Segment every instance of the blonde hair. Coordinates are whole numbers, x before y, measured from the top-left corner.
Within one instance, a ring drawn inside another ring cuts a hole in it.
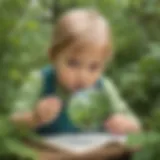
[[[102,52],[112,52],[112,44],[110,28],[108,23],[103,16],[100,15],[97,11],[90,9],[73,9],[63,14],[58,21],[55,27],[54,34],[52,41],[51,52],[53,56],[55,56],[66,49],[76,49],[76,51],[79,51],[90,46],[98,46],[102,47],[104,51]]]

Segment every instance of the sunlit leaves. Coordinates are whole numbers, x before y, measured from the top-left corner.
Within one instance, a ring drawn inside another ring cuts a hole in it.
[[[128,141],[129,142],[127,142],[129,146],[135,146],[139,147],[139,151],[134,154],[132,160],[158,160],[160,156],[160,134],[155,132],[150,132],[146,133],[142,133],[138,135],[135,135],[129,136]]]

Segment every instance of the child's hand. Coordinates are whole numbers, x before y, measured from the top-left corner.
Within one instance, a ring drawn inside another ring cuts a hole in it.
[[[53,97],[50,97],[46,98],[42,100],[41,99],[37,106],[35,112],[34,110],[34,115],[35,119],[39,122],[38,123],[42,124],[47,123],[57,118],[58,115],[61,110],[61,106],[62,106],[60,101],[59,99],[54,97],[52,98]]]
[[[105,122],[105,126],[104,126],[106,130],[114,134],[125,134],[139,132],[140,130],[140,128],[139,123],[138,125],[135,121],[129,120],[125,115],[119,114],[117,114],[112,116]]]

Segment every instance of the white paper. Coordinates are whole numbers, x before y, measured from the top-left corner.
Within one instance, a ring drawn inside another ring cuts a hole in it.
[[[49,143],[50,144],[56,144],[56,145],[61,147],[67,149],[73,150],[78,152],[85,151],[89,149],[95,148],[105,143],[105,144],[111,142],[120,142],[124,143],[126,139],[126,137],[124,136],[111,135],[103,133],[85,133],[83,134],[69,134],[59,135],[47,137],[44,138],[45,142]]]

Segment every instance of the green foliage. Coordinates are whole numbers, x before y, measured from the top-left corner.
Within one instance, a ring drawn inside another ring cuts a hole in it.
[[[134,154],[132,160],[158,160],[160,156],[160,134],[155,132],[148,132],[146,133],[142,133],[138,135],[133,135],[128,138],[128,142],[127,142],[129,146],[135,146],[139,147],[139,151]]]
[[[0,33],[2,38],[0,40],[0,46],[1,54],[0,63],[1,73],[0,71],[1,82],[0,86],[1,90],[0,96],[7,95],[4,97],[0,97],[1,101],[1,107],[5,110],[12,105],[9,103],[13,100],[16,90],[16,88],[24,81],[25,77],[30,70],[34,68],[38,67],[45,63],[46,57],[44,53],[46,53],[46,49],[48,45],[48,39],[47,35],[49,30],[47,25],[41,26],[41,22],[39,21],[40,17],[39,16],[43,13],[43,9],[38,5],[32,5],[31,1],[23,1],[17,0],[14,2],[9,0],[9,1],[2,0],[0,8],[1,10],[1,26]],[[32,40],[32,43],[29,42]]]
[[[8,157],[8,159],[13,158],[14,156],[23,160],[23,159],[28,158],[34,159],[36,160],[37,158],[37,153],[33,150],[23,144],[22,141],[25,138],[29,138],[27,137],[33,138],[36,136],[30,131],[24,127],[21,127],[21,129],[17,129],[16,126],[13,126],[10,121],[9,121],[7,117],[3,116],[5,117],[0,117],[1,118],[0,125],[1,130],[0,135],[0,159],[3,157]]]
[[[151,129],[159,133],[160,131],[160,122],[159,124],[160,120],[160,109],[158,108],[155,109],[151,112],[150,117],[145,119],[144,122],[144,124],[146,128],[151,130]]]
[[[143,132],[139,134],[133,135],[132,134],[128,136],[127,141],[127,145],[130,146],[138,146],[142,148],[145,146],[150,145],[148,144],[159,143],[160,141],[160,134],[156,132],[154,132],[150,131],[152,132],[147,132],[143,133]]]
[[[33,151],[28,148],[20,141],[22,137],[31,136],[30,132],[24,128],[21,130],[17,130],[8,120],[8,115],[10,112],[13,105],[13,101],[16,97],[17,90],[20,85],[24,81],[27,74],[31,69],[41,66],[45,61],[46,57],[44,54],[48,43],[45,38],[47,37],[49,31],[45,25],[41,26],[40,18],[39,17],[43,12],[43,8],[37,4],[33,6],[32,1],[18,0],[13,1],[11,0],[1,0],[0,3],[1,22],[0,33],[0,68],[1,68],[0,75],[0,98],[1,102],[0,115],[0,151],[0,158],[10,154],[18,156],[22,158],[31,157],[35,158]],[[39,59],[36,63],[34,62]]]
[[[159,160],[160,154],[160,149],[159,151],[160,145],[160,143],[153,143],[155,144],[151,144],[149,145],[144,147],[142,151],[138,152],[134,155],[132,159],[135,160]]]

